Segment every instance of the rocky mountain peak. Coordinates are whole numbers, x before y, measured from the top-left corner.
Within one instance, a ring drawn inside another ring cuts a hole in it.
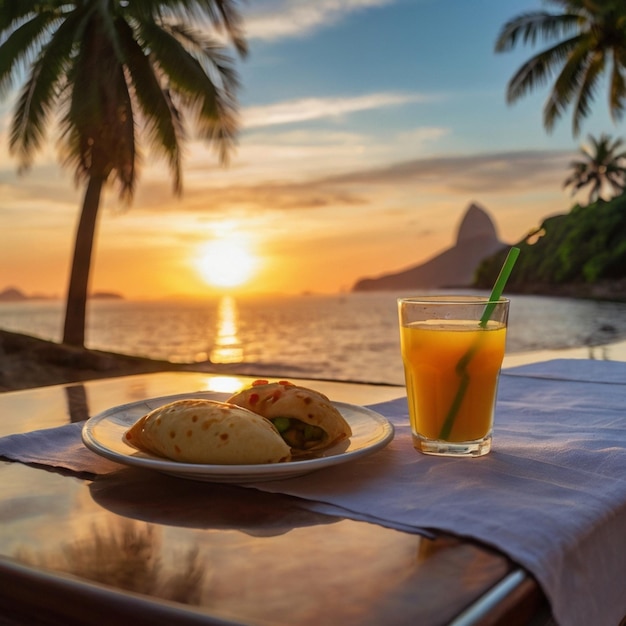
[[[465,213],[460,224],[456,240],[458,244],[476,237],[483,237],[497,240],[498,237],[495,225],[485,209],[472,202]]]
[[[439,253],[424,263],[376,277],[361,278],[355,284],[352,291],[397,290],[414,290],[470,286],[473,281],[475,271],[481,261],[504,247],[504,243],[499,240],[495,224],[485,209],[472,202],[465,212],[459,226],[455,245]]]

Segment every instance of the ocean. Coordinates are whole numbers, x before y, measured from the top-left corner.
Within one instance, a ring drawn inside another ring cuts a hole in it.
[[[94,300],[89,303],[86,344],[89,348],[184,363],[222,362],[251,373],[384,383],[403,384],[403,372],[400,358],[396,300],[402,293],[379,292],[326,295],[270,296],[229,296],[203,301],[172,300],[166,301]],[[626,303],[512,294],[507,345],[507,354],[608,344],[626,339]],[[61,340],[64,303],[50,299],[0,303],[0,328],[55,341]]]

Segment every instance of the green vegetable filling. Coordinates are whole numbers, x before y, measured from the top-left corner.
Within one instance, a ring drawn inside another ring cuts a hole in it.
[[[282,417],[272,418],[271,421],[282,437],[291,447],[305,449],[322,440],[325,435],[325,431],[321,428],[317,426],[306,424],[294,418]]]
[[[272,420],[275,427],[280,433],[282,433],[289,429],[290,425],[290,419],[285,417],[279,417]]]

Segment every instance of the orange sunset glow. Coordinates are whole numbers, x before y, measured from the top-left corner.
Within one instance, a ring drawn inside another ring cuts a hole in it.
[[[268,294],[333,293],[350,291],[359,279],[399,271],[421,264],[454,244],[459,224],[471,202],[488,211],[503,242],[514,243],[539,226],[543,218],[570,210],[572,199],[563,188],[569,162],[580,146],[564,121],[548,137],[541,124],[542,92],[510,108],[505,99],[506,82],[527,52],[495,56],[493,46],[498,30],[512,15],[535,7],[537,0],[519,0],[515,9],[500,0],[458,4],[452,12],[443,3],[399,2],[395,0],[359,0],[347,3],[278,2],[251,2],[242,8],[249,55],[235,63],[242,87],[239,97],[240,132],[228,165],[220,166],[215,150],[190,132],[184,147],[182,196],[176,197],[167,165],[143,145],[140,174],[132,204],[124,206],[111,186],[103,194],[91,266],[90,291],[116,292],[132,300],[174,297],[200,298],[223,294]],[[49,128],[31,169],[19,175],[15,155],[9,154],[10,121],[19,92],[16,88],[0,105],[0,213],[3,223],[0,250],[0,290],[14,285],[26,293],[62,298],[66,295],[75,231],[84,189],[75,186],[73,172],[61,166],[55,147],[56,128]],[[607,113],[598,105],[582,134],[610,130]],[[440,47],[443,26],[450,42],[445,54],[430,58]],[[379,37],[380,23],[386,23],[387,35]]]

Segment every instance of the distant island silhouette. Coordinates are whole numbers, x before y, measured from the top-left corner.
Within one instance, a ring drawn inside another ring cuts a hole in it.
[[[28,295],[19,289],[12,286],[0,291],[0,302],[16,302],[34,300],[54,300],[61,299],[57,296],[38,294]],[[123,295],[113,292],[95,292],[89,295],[89,299],[113,299],[120,300],[124,299]]]
[[[355,292],[416,289],[431,289],[453,287],[468,287],[472,285],[475,271],[481,261],[499,251],[507,245],[499,239],[494,222],[485,209],[472,202],[466,211],[459,226],[455,245],[438,254],[424,263],[393,273],[387,273],[378,277],[360,278],[351,289]]]

